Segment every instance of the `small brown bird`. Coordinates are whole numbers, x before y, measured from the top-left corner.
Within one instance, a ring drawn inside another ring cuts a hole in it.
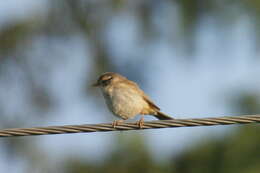
[[[107,105],[110,111],[116,116],[124,120],[118,120],[113,122],[113,127],[114,127],[125,120],[132,118],[139,114],[142,115],[152,115],[161,120],[173,119],[173,118],[161,112],[159,107],[154,104],[151,100],[139,87],[136,83],[126,78],[119,74],[111,72],[106,72],[99,77],[97,81],[93,86],[100,87],[104,97]],[[142,128],[144,117],[142,116],[138,123],[141,129]]]

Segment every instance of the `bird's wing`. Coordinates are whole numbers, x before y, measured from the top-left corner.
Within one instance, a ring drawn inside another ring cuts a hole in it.
[[[144,93],[144,91],[139,88],[138,84],[136,84],[136,83],[132,81],[127,81],[130,83],[131,83],[132,86],[136,88],[140,95],[142,95],[143,98],[149,105],[150,106],[156,110],[158,110],[159,112],[160,108],[156,105],[155,105],[151,99]]]
[[[160,110],[160,108],[151,101],[151,100],[147,95],[143,94],[143,100],[144,98],[145,102],[146,100],[150,107],[151,106],[153,108],[157,109],[155,110]]]

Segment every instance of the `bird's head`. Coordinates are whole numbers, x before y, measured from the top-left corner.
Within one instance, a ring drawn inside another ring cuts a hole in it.
[[[97,82],[92,85],[92,86],[97,87],[105,87],[112,84],[125,80],[125,77],[122,76],[116,73],[112,72],[105,72],[107,73],[103,73],[98,79]]]

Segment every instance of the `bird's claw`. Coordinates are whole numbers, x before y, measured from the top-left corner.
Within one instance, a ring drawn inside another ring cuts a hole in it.
[[[118,126],[121,122],[122,124],[123,120],[115,120],[114,122],[113,120],[112,127],[115,128],[117,127],[115,126]]]
[[[144,125],[144,117],[140,117],[142,118],[138,121],[137,122],[136,124],[140,127],[138,128],[141,128],[142,129]]]

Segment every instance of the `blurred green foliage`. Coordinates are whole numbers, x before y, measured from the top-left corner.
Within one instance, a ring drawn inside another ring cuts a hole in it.
[[[94,172],[102,172],[113,173],[126,172],[124,173],[139,172],[149,173],[166,172],[164,173],[170,172],[170,167],[162,163],[157,163],[153,158],[145,143],[143,136],[137,135],[128,135],[123,133],[117,136],[113,149],[109,155],[105,159],[100,162],[96,163],[91,163],[83,159],[68,160],[63,163],[66,165],[65,169],[67,173],[73,173]]]
[[[212,140],[194,147],[189,151],[184,152],[178,157],[173,160],[176,166],[176,172],[186,173],[190,172],[199,173],[203,172],[222,173],[256,173],[260,171],[260,150],[259,146],[260,138],[259,134],[260,128],[256,125],[249,125],[239,128],[234,132],[220,139],[212,139]]]

